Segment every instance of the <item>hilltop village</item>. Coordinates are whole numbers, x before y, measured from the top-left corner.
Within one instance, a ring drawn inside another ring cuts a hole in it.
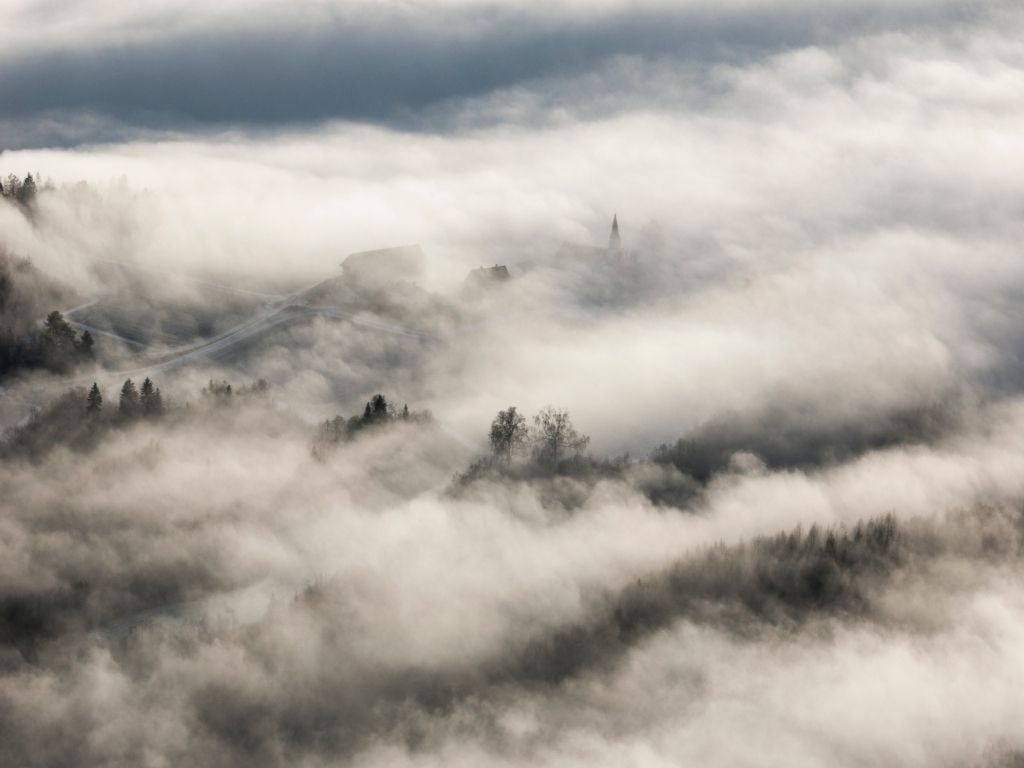
[[[541,267],[571,267],[583,264],[619,263],[636,260],[637,253],[624,249],[616,213],[612,220],[607,245],[599,246],[564,241],[546,262],[527,260],[512,265],[498,264],[473,268],[464,279],[464,294],[472,296],[505,283],[517,276]],[[343,276],[355,285],[371,289],[384,287],[398,279],[415,282],[423,276],[426,266],[426,254],[419,243],[352,253],[341,264]]]

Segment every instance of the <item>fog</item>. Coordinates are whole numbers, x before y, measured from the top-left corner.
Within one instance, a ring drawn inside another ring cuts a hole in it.
[[[31,766],[887,765],[1012,766],[1023,761],[1024,323],[1021,257],[1024,15],[1010,3],[898,2],[559,3],[205,4],[171,0],[132,10],[119,3],[6,3],[0,28],[13,30],[0,55],[0,664],[0,763]],[[423,249],[374,253],[342,264],[352,253],[417,244]]]

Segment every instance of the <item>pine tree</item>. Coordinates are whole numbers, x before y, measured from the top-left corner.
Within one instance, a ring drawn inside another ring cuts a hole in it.
[[[49,313],[44,324],[44,333],[47,340],[57,348],[65,352],[69,351],[75,344],[75,331],[71,326],[64,318],[61,312],[55,310]]]
[[[94,339],[88,330],[84,330],[77,344],[77,348],[79,352],[83,357],[90,358],[94,357]]]
[[[21,183],[20,179],[15,174],[10,174],[5,181],[4,186],[6,196],[17,199],[19,198]]]
[[[17,199],[23,204],[28,205],[33,202],[37,192],[37,187],[35,182],[31,173],[29,173],[20,187],[17,194]]]
[[[88,394],[87,403],[87,412],[92,415],[98,415],[102,408],[103,398],[96,382],[94,382]]]
[[[119,412],[122,417],[130,419],[136,417],[139,411],[139,394],[136,386],[131,379],[127,379],[124,383],[121,390],[119,404]]]
[[[151,379],[148,376],[143,382],[140,393],[140,407],[143,414],[149,417],[158,416],[162,411],[162,400],[160,392],[154,385]]]
[[[44,328],[39,340],[45,366],[54,371],[66,371],[78,361],[78,353],[79,349],[75,331],[59,311],[52,311],[47,317],[44,323]]]

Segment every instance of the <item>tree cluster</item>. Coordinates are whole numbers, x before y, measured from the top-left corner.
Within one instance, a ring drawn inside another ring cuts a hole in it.
[[[149,419],[159,418],[164,412],[164,406],[161,391],[153,383],[148,376],[139,388],[129,377],[121,387],[118,406],[118,416],[120,420],[126,422],[142,418]],[[102,400],[97,386],[94,384],[89,396],[89,408],[93,408],[95,401],[96,413],[102,406]]]
[[[93,448],[103,435],[112,429],[142,420],[158,420],[168,411],[159,389],[148,376],[139,388],[130,378],[123,383],[116,409],[105,407],[104,397],[96,381],[88,390],[82,387],[72,388],[44,408],[36,411],[26,423],[9,432],[0,446],[0,456],[35,458],[57,445],[63,445],[78,450]]]
[[[465,473],[455,476],[456,488],[467,486],[476,480],[486,477],[496,477],[525,480],[562,475],[571,475],[577,477],[596,477],[622,473],[626,460],[597,460],[586,453],[590,438],[578,432],[574,426],[567,410],[545,407],[529,421],[514,405],[498,412],[491,424],[488,434],[490,453],[474,462]]]
[[[5,333],[0,335],[0,375],[24,368],[44,368],[53,372],[66,373],[83,363],[94,360],[94,339],[87,329],[79,335],[59,311],[51,311],[45,320],[42,329],[20,336]]]
[[[211,379],[201,391],[201,397],[206,402],[218,405],[229,405],[241,398],[253,397],[264,398],[269,394],[270,384],[264,379],[259,379],[247,386],[235,389],[232,384],[225,380],[216,381]]]
[[[5,434],[3,442],[0,446],[0,456],[7,458],[23,458],[34,459],[45,454],[48,450],[57,445],[64,445],[72,449],[83,450],[95,445],[99,432],[108,425],[87,412],[88,394],[84,388],[76,387],[66,392],[44,408],[35,411],[27,421]]]
[[[6,179],[0,182],[0,197],[12,200],[26,206],[30,205],[34,200],[38,192],[38,186],[36,181],[30,172],[23,180],[19,179],[16,175],[12,174],[8,175]]]
[[[488,434],[492,462],[506,465],[528,453],[536,464],[556,471],[563,462],[582,455],[589,443],[589,437],[578,432],[572,422],[567,410],[547,406],[532,418],[532,426],[528,426],[526,418],[513,405],[505,410],[499,411],[492,423]]]
[[[719,545],[695,557],[689,557],[661,573],[637,581],[603,605],[589,621],[573,625],[527,646],[517,677],[551,682],[566,679],[584,668],[603,666],[627,653],[638,642],[684,618],[689,623],[712,625],[745,636],[766,627],[776,631],[829,614],[870,615],[873,607],[869,596],[878,593],[877,582],[891,577],[905,560],[905,545],[895,517],[891,514],[858,523],[852,531],[844,528],[796,530],[734,546]]]
[[[410,411],[407,404],[398,411],[388,402],[383,394],[376,394],[366,403],[362,414],[348,418],[338,415],[331,419],[326,420],[320,424],[313,444],[313,455],[322,459],[330,449],[340,443],[350,440],[362,431],[372,428],[380,428],[391,424],[404,422],[423,423],[431,421],[433,416],[427,411]]]
[[[874,592],[864,584],[900,565],[904,558],[899,525],[893,513],[858,522],[852,530],[844,527],[823,529],[816,525],[755,539],[747,544],[714,547],[698,558],[681,562],[660,577],[642,581],[626,592],[615,614],[621,629],[655,628],[680,615],[698,617],[708,604],[721,613],[728,609],[777,624],[802,619],[812,612],[827,611],[860,612],[867,608],[867,594]]]
[[[37,409],[25,423],[7,432],[0,442],[0,457],[39,457],[58,444],[78,450],[90,449],[109,431],[141,422],[165,422],[171,413],[184,416],[191,412],[187,402],[183,408],[174,409],[151,378],[147,377],[139,384],[130,378],[125,380],[118,391],[116,401],[107,402],[98,384],[94,382],[90,388],[74,387],[43,408]],[[217,406],[242,403],[253,398],[266,398],[270,388],[268,381],[260,380],[236,389],[226,382],[212,382],[202,390],[202,401]],[[204,417],[209,414],[200,408],[196,416]]]

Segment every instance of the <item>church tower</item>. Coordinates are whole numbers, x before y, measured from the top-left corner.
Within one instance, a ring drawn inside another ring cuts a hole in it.
[[[617,252],[621,251],[621,241],[617,219],[617,213],[613,217],[612,227],[609,239],[609,251],[617,253]]]

